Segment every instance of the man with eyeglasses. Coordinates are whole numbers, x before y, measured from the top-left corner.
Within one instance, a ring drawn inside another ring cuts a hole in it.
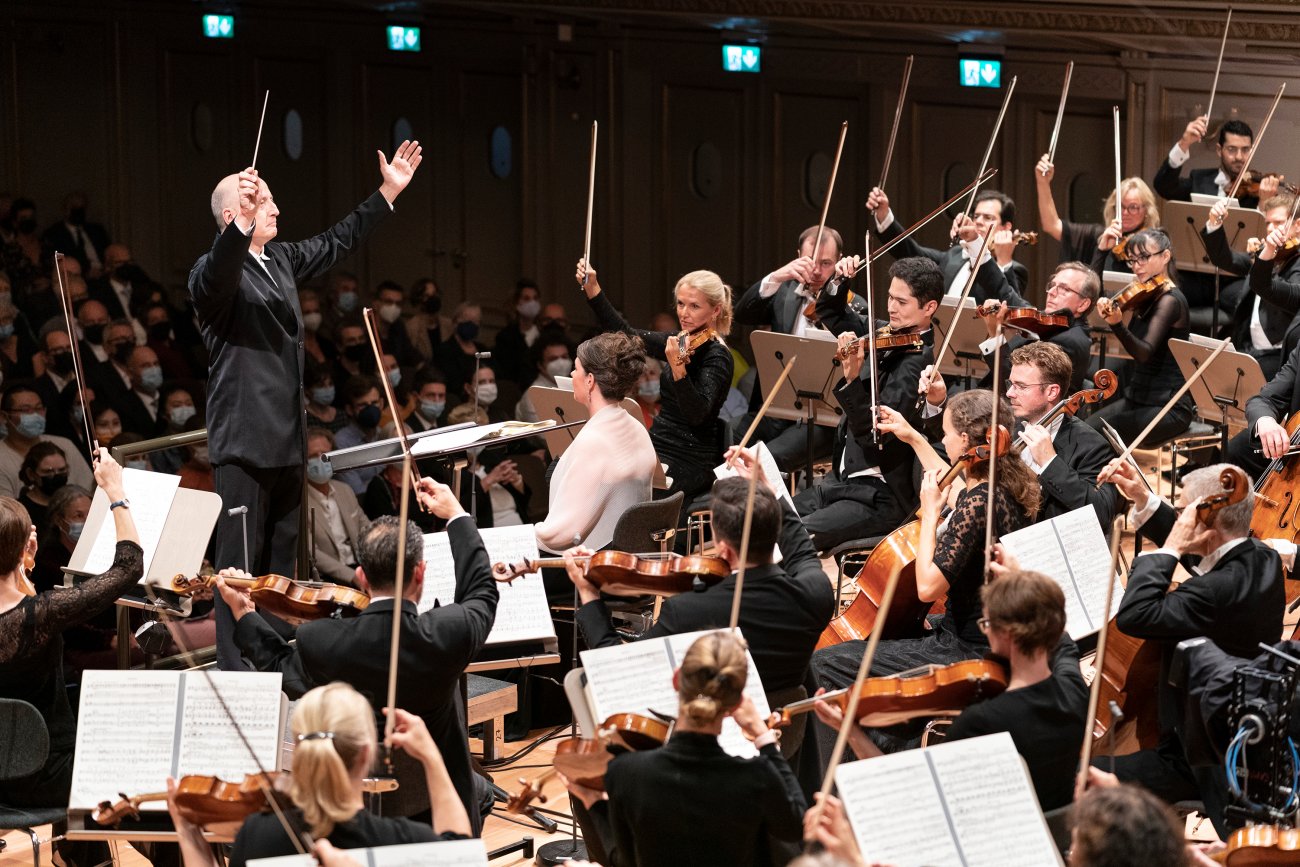
[[[19,381],[8,385],[0,398],[0,415],[8,433],[0,444],[0,495],[17,498],[23,487],[20,477],[21,466],[28,451],[38,442],[49,442],[59,447],[64,453],[68,466],[68,482],[92,491],[95,484],[91,470],[76,444],[63,437],[45,434],[46,416],[45,404],[31,383]]]
[[[827,333],[814,316],[803,315],[810,304],[815,302],[821,289],[833,275],[834,266],[842,256],[842,238],[839,232],[829,226],[824,228],[820,249],[814,254],[818,226],[811,226],[803,231],[798,240],[798,256],[751,286],[734,306],[734,319],[737,323],[802,337],[814,332]],[[807,435],[803,423],[765,417],[755,432],[754,439],[764,441],[782,471],[789,471],[805,463],[807,456]],[[829,457],[834,441],[834,429],[815,425],[813,433],[813,459]],[[737,431],[746,431],[766,395],[755,373],[748,412],[734,425]]]
[[[1091,338],[1087,329],[1087,314],[1092,308],[1100,291],[1100,281],[1096,273],[1081,261],[1071,261],[1058,265],[1048,283],[1043,313],[1066,316],[1069,326],[1044,339],[1063,351],[1072,367],[1069,379],[1062,387],[1072,393],[1081,389],[1089,368],[1091,348]],[[1006,324],[1011,309],[1036,307],[1012,288],[1001,271],[993,263],[985,263],[977,273],[977,285],[983,286],[990,298],[980,306],[989,313],[984,319],[989,338],[980,344],[981,355],[991,371],[998,342],[1004,342],[1002,356],[1002,377],[1007,376],[1012,351],[1030,342],[1040,340],[1038,336],[1017,331]],[[980,385],[988,388],[992,372]],[[998,324],[1004,325],[1002,336],[998,336]]]
[[[1182,135],[1172,148],[1153,178],[1152,187],[1164,199],[1176,201],[1190,201],[1192,193],[1226,196],[1244,167],[1253,139],[1253,132],[1247,124],[1235,119],[1226,121],[1219,130],[1215,150],[1220,165],[1216,168],[1192,169],[1185,178],[1180,170],[1190,158],[1192,145],[1202,140],[1207,133],[1209,118],[1201,115],[1189,122]],[[1261,183],[1260,196],[1266,199],[1276,194],[1278,178],[1266,179]],[[1256,208],[1261,197],[1239,194],[1238,199],[1242,208]]]
[[[1008,282],[1018,292],[1024,292],[1029,283],[1027,267],[1013,260],[1015,245],[1011,240],[1015,215],[1015,203],[1010,197],[998,191],[986,189],[977,194],[971,217],[959,213],[950,230],[950,238],[955,244],[943,251],[921,246],[912,236],[899,243],[888,252],[893,258],[898,259],[920,256],[935,262],[941,269],[946,295],[955,296],[960,295],[969,277],[971,262],[981,249],[984,235],[991,226],[996,228],[985,258],[996,261],[996,266],[1005,274]],[[872,189],[866,204],[869,211],[874,213],[874,230],[881,244],[889,242],[904,233],[904,228],[895,218],[885,191],[877,187]],[[977,284],[972,290],[972,296],[978,304],[988,299],[984,289]]]

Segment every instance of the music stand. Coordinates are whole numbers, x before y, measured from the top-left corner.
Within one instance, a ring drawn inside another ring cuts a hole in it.
[[[978,314],[975,300],[968,297],[960,312],[957,307],[958,296],[944,296],[933,317],[936,353],[950,328],[956,328],[950,344],[951,351],[942,361],[939,367],[940,374],[962,377],[968,389],[974,379],[974,365],[976,361],[984,361],[979,345],[989,338],[984,321]]]
[[[1230,428],[1243,428],[1247,426],[1245,408],[1247,400],[1261,392],[1265,384],[1265,379],[1257,359],[1248,354],[1225,349],[1210,365],[1190,389],[1199,417],[1220,429],[1223,449],[1226,454]],[[1215,347],[1207,347],[1201,341],[1170,339],[1169,347],[1184,377],[1190,379],[1211,354],[1220,341],[1210,341]]]
[[[1170,236],[1176,261],[1180,270],[1216,275],[1231,274],[1216,267],[1209,259],[1201,232],[1205,225],[1210,210],[1209,206],[1179,201],[1165,202],[1163,213],[1163,223]],[[1240,251],[1245,249],[1246,239],[1253,237],[1263,238],[1265,232],[1265,217],[1257,210],[1229,206],[1222,228],[1229,247]]]
[[[751,334],[751,345],[755,358],[760,383],[776,383],[788,360],[797,356],[798,360],[767,410],[767,416],[792,421],[803,421],[806,426],[806,472],[809,486],[813,478],[813,425],[838,426],[844,410],[829,395],[842,376],[842,365],[836,357],[838,344],[824,339],[800,337],[772,331],[756,331]]]
[[[577,436],[575,431],[562,425],[571,422],[585,421],[589,418],[588,409],[577,401],[571,389],[535,385],[528,388],[527,395],[539,419],[550,419],[557,422],[557,426],[543,431],[548,450],[554,459],[558,459]],[[638,422],[644,425],[644,418],[638,404],[631,397],[625,397],[619,405]],[[661,465],[657,462],[652,487],[657,490],[666,490],[669,486]]]

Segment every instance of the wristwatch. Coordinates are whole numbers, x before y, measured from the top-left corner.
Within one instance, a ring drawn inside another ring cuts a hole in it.
[[[115,501],[110,504],[110,511],[114,510],[121,507],[130,509],[130,500],[124,497],[120,500]]]

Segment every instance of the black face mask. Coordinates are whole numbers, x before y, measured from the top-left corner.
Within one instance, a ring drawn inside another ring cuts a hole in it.
[[[358,424],[361,428],[368,429],[372,429],[378,426],[382,414],[380,408],[374,405],[369,405],[361,409],[356,418]]]
[[[117,345],[114,349],[112,354],[114,359],[123,365],[128,364],[131,356],[135,347],[133,341],[126,341]]]
[[[80,226],[84,224],[86,219],[86,209],[83,207],[71,208],[68,215],[68,221],[71,225]]]
[[[85,338],[89,343],[97,345],[102,344],[103,336],[106,325],[104,324],[83,325],[83,331]]]
[[[37,224],[34,218],[25,218],[16,222],[16,230],[21,234],[29,235],[35,233],[37,229]]]
[[[425,312],[431,315],[437,315],[442,307],[442,300],[440,296],[435,295],[429,297],[424,300],[423,305]]]
[[[159,322],[148,327],[148,337],[150,341],[159,342],[165,342],[171,338],[171,327],[169,322]]]
[[[70,351],[64,351],[51,354],[49,358],[49,364],[51,369],[57,374],[64,377],[72,373],[74,368],[72,355]]]
[[[60,489],[67,485],[68,481],[68,473],[64,472],[38,478],[38,486],[42,493],[48,496],[51,496]]]
[[[361,363],[368,357],[369,347],[365,344],[358,344],[344,348],[343,352],[345,357],[350,361],[357,363]]]

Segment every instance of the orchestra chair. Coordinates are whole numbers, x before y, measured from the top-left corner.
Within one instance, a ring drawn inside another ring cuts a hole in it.
[[[1169,502],[1175,502],[1180,479],[1178,457],[1192,453],[1217,449],[1225,440],[1222,425],[1209,423],[1194,417],[1188,429],[1160,443],[1146,446],[1157,450],[1157,495],[1163,487],[1163,470],[1166,465],[1166,454],[1168,459],[1170,489],[1168,496]]]
[[[1055,845],[1062,856],[1067,856],[1072,844],[1073,814],[1073,803],[1043,813],[1044,818]]]
[[[685,494],[680,492],[660,500],[651,500],[631,506],[620,517],[615,527],[610,545],[611,550],[642,554],[657,551],[664,556],[670,552],[678,531],[676,526]],[[662,597],[630,599],[607,599],[607,605],[615,618],[633,621],[633,628],[639,634],[649,629],[658,616]],[[639,619],[640,629],[635,625]]]
[[[834,558],[837,565],[837,574],[835,588],[835,611],[842,614],[843,604],[853,601],[843,599],[846,577],[852,585],[872,552],[888,535],[880,535],[849,540],[828,550],[817,552],[820,559]]]
[[[0,699],[0,780],[9,780],[27,777],[43,768],[49,752],[49,734],[44,720],[37,709],[28,702],[15,699]],[[21,830],[32,840],[33,866],[40,867],[41,839],[33,828],[66,820],[68,811],[62,807],[39,807],[23,808],[0,804],[0,829]]]

